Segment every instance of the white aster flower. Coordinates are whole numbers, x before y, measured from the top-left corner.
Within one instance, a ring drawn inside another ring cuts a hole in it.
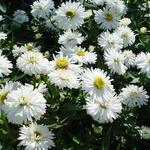
[[[32,121],[34,117],[37,121],[46,111],[46,101],[42,94],[36,89],[35,90],[33,86],[31,86],[25,85],[27,86],[22,86],[16,90],[14,90],[7,95],[7,99],[5,102],[6,108],[5,110],[7,114],[7,119],[8,117],[9,122],[11,122],[15,124],[19,124],[28,123],[28,121]]]
[[[127,8],[123,0],[105,0],[106,2],[106,6],[116,11],[116,13],[120,14],[122,16],[126,14],[127,10]]]
[[[119,25],[122,26],[129,26],[127,25],[131,24],[131,20],[128,18],[123,18],[122,20],[121,18]]]
[[[120,94],[120,98],[122,102],[126,105],[130,107],[137,107],[135,106],[141,107],[142,105],[146,105],[148,101],[149,95],[148,97],[147,92],[142,88],[144,87],[139,87],[135,85],[128,85],[127,87],[123,88],[121,93]]]
[[[98,44],[105,50],[109,50],[114,49],[115,50],[119,50],[123,48],[123,41],[118,34],[115,33],[111,33],[107,31],[108,32],[104,32],[101,34],[100,35],[98,38]]]
[[[21,10],[16,10],[13,15],[14,19],[13,17],[14,21],[15,21],[21,24],[22,24],[29,21],[29,19],[25,11]]]
[[[27,44],[22,45],[24,46],[20,46],[14,45],[13,48],[12,52],[14,57],[20,56],[22,54],[28,51],[39,51],[40,47],[35,47],[33,43],[29,43]]]
[[[119,114],[120,113],[121,113],[122,106],[120,101],[119,101],[117,97],[112,95],[113,96],[110,96],[107,102],[105,101],[104,103],[101,99],[100,101],[101,98],[99,98],[95,100],[94,100],[91,98],[87,98],[86,101],[86,105],[87,113],[92,116],[92,117],[94,120],[99,122],[100,123],[106,123],[113,122],[114,119],[118,118]]]
[[[54,134],[50,131],[49,131],[48,127],[44,125],[40,125],[36,123],[33,123],[28,126],[25,126],[21,127],[19,132],[19,136],[18,140],[20,140],[19,146],[25,146],[25,150],[46,150],[50,149],[55,146],[53,139],[54,139]]]
[[[4,85],[1,86],[0,91],[0,109],[5,110],[5,102],[7,98],[7,96],[10,92],[19,88],[20,86],[21,88],[21,84],[18,82],[10,82],[12,81],[8,82]]]
[[[126,72],[127,68],[124,63],[125,63],[125,59],[124,55],[121,51],[117,51],[112,49],[113,50],[105,51],[104,56],[105,62],[110,70],[114,73],[118,73],[120,75],[124,74]]]
[[[140,137],[143,139],[148,140],[150,139],[150,128],[145,126],[141,126],[141,128],[139,130]]]
[[[77,62],[82,65],[83,64],[94,64],[95,63],[97,58],[97,54],[96,53],[91,51],[87,51],[84,49],[80,47],[76,47],[74,52],[71,56],[72,60],[75,60],[73,61]]]
[[[129,27],[125,26],[121,26],[119,27],[118,27],[116,31],[119,36],[123,39],[123,45],[124,47],[131,46],[133,43],[134,45],[135,39],[135,34],[134,33]]]
[[[28,52],[27,52],[23,54],[19,57],[18,56],[17,62],[17,66],[20,70],[26,74],[31,75],[47,74],[49,73],[49,67],[50,63],[49,63],[48,59],[44,58],[45,57],[41,54],[43,53],[38,52],[30,51]]]
[[[95,17],[95,21],[99,24],[100,24],[100,28],[105,29],[112,30],[110,29],[115,29],[119,24],[120,17],[119,14],[117,14],[115,10],[111,9],[106,7],[107,8],[105,8],[102,10],[100,10],[96,11]]]
[[[3,32],[0,32],[0,41],[3,40],[5,40],[7,38],[7,34]]]
[[[82,89],[88,94],[95,99],[96,98],[100,97],[103,101],[107,101],[114,91],[113,86],[111,83],[111,81],[109,77],[103,70],[97,69],[85,69],[81,77],[82,83],[81,81],[82,87]]]
[[[4,75],[7,76],[12,72],[11,70],[13,67],[12,63],[6,58],[8,57],[5,57],[5,56],[1,54],[1,51],[0,54],[0,77],[3,77]]]
[[[59,36],[58,43],[64,45],[66,47],[72,47],[78,44],[81,44],[83,42],[84,38],[81,33],[80,33],[76,31],[76,33],[74,30],[74,32],[70,30],[68,30],[64,32],[64,34]]]
[[[124,62],[127,67],[134,66],[135,64],[135,55],[132,50],[124,50],[123,53],[125,60],[124,58]]]
[[[150,53],[149,52],[147,53],[140,52],[142,53],[138,54],[135,61],[136,61],[136,64],[139,69],[141,69],[142,74],[143,73],[147,73],[146,74],[150,79]]]
[[[101,5],[102,6],[104,4],[105,0],[91,0],[91,2],[97,5]]]
[[[70,58],[67,57],[69,56],[63,56],[63,53],[58,54],[60,55],[54,56],[54,60],[52,61],[50,61],[50,63],[51,71],[58,70],[70,70],[76,73],[81,73],[82,70],[81,69],[80,65],[75,64],[75,62]]]
[[[49,81],[53,84],[54,84],[60,88],[62,89],[66,87],[70,89],[74,89],[72,88],[76,89],[79,88],[79,76],[72,71],[70,70],[55,70],[57,71],[50,72],[48,76],[49,76]]]
[[[59,28],[61,28],[65,30],[72,29],[76,29],[84,23],[84,18],[86,17],[86,13],[84,7],[83,9],[83,5],[80,5],[82,4],[78,2],[74,2],[68,1],[70,2],[62,3],[61,5],[58,9],[57,11],[56,9],[56,14],[55,19],[57,24]]]
[[[32,11],[31,9],[31,12],[33,16],[33,17],[38,18],[47,18],[51,13],[54,8],[54,2],[51,0],[38,0],[34,2],[32,6],[31,4]]]

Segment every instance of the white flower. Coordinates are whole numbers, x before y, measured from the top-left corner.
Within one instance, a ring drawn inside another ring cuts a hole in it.
[[[101,5],[102,6],[104,4],[105,0],[91,0],[91,2],[97,5]]]
[[[125,4],[123,0],[105,0],[106,2],[106,6],[116,11],[116,13],[120,14],[121,16],[126,14],[127,10],[127,6],[126,8]]]
[[[0,32],[0,41],[3,40],[5,40],[7,38],[7,34],[3,32]]]
[[[6,58],[8,57],[5,57],[5,56],[1,54],[1,51],[0,54],[0,77],[3,77],[4,75],[7,76],[12,72],[11,70],[13,67],[12,63]]]
[[[122,26],[129,26],[127,25],[131,24],[131,20],[128,18],[123,18],[122,20],[121,18],[119,25]]]
[[[64,45],[66,47],[72,47],[78,44],[81,44],[83,42],[84,38],[81,33],[77,32],[74,32],[70,30],[68,30],[64,32],[64,34],[59,36],[59,38],[58,43]]]
[[[50,73],[49,72],[49,67],[50,63],[49,63],[48,59],[44,58],[45,57],[41,54],[43,53],[37,52],[32,51],[30,52],[30,51],[23,54],[19,57],[18,56],[17,63],[17,67],[26,74],[31,75],[46,74]]]
[[[139,128],[139,133],[142,139],[150,140],[148,139],[150,139],[150,128],[145,126],[141,126],[140,130]]]
[[[102,98],[97,98],[99,99],[94,101],[92,98],[87,98],[86,101],[86,105],[87,113],[92,116],[92,117],[94,120],[99,122],[100,123],[104,123],[113,122],[114,119],[118,118],[118,114],[121,113],[122,106],[120,101],[119,101],[117,97],[112,95],[111,98],[110,96],[107,102],[102,102],[104,101],[100,100]]]
[[[124,58],[124,62],[127,67],[134,66],[135,64],[135,55],[132,50],[124,50],[123,53],[125,60]]]
[[[5,102],[6,107],[5,112],[6,110],[8,120],[13,123],[16,124],[28,123],[28,121],[32,121],[34,117],[37,120],[45,113],[46,109],[46,101],[41,93],[36,89],[35,90],[33,86],[31,86],[25,85],[27,86],[22,86],[16,90],[14,90],[7,95],[7,99]]]
[[[117,51],[112,49],[113,50],[105,51],[104,56],[106,62],[105,62],[110,70],[115,73],[118,73],[120,75],[124,74],[126,72],[127,68],[124,63],[125,63],[125,59],[124,55],[121,51]]]
[[[144,87],[139,87],[135,85],[129,85],[125,88],[123,88],[121,93],[120,94],[120,98],[122,102],[126,105],[130,107],[137,107],[135,106],[141,107],[142,105],[146,105],[148,101],[149,95],[148,97],[147,92],[142,88]]]
[[[67,57],[68,56],[63,56],[63,55],[61,52],[60,54],[55,57],[54,55],[54,59],[55,60],[51,61],[50,62],[51,71],[58,70],[70,70],[76,73],[81,73],[82,70],[81,69],[80,65],[75,64],[74,60],[73,62],[72,59]]]
[[[116,11],[112,9],[105,7],[107,8],[105,8],[102,10],[100,10],[96,11],[95,17],[95,21],[99,24],[101,25],[99,26],[103,29],[109,29],[107,30],[115,29],[119,24],[120,16],[115,12]]]
[[[33,123],[28,126],[25,126],[21,127],[19,132],[19,136],[18,140],[20,140],[19,146],[25,146],[25,150],[46,150],[50,149],[55,146],[53,139],[54,139],[54,134],[50,131],[49,131],[48,127],[44,125],[40,125],[36,123]]]
[[[143,73],[147,73],[146,74],[150,79],[150,53],[149,52],[145,53],[141,52],[141,53],[137,55],[136,60],[136,64],[139,69],[141,69],[142,74]]]
[[[38,85],[37,90],[41,93],[45,93],[47,91],[46,84],[43,82],[39,83],[41,84],[36,84]]]
[[[104,32],[101,34],[100,35],[98,38],[98,44],[105,50],[109,50],[114,49],[115,50],[119,50],[123,48],[123,41],[118,34],[115,33],[111,33],[107,31],[108,32]]]
[[[69,29],[76,29],[84,23],[84,18],[86,17],[86,13],[85,10],[81,4],[77,2],[73,2],[69,1],[70,2],[62,3],[61,5],[58,9],[57,11],[56,9],[56,14],[55,19],[58,26],[58,27],[66,30]]]
[[[79,63],[80,64],[94,64],[96,61],[97,57],[96,53],[91,51],[87,51],[84,49],[80,47],[76,47],[74,52],[71,56],[72,60],[74,60],[74,61]]]
[[[123,45],[124,47],[131,46],[135,41],[135,35],[131,29],[129,27],[125,26],[121,26],[119,27],[118,27],[116,31],[119,36],[123,39]]]
[[[97,69],[85,69],[83,73],[81,78],[82,80],[81,85],[82,83],[82,89],[88,94],[95,99],[96,98],[100,97],[103,101],[105,101],[109,99],[110,95],[114,92],[113,85],[111,85],[111,81],[110,79],[103,70]]]
[[[62,88],[62,89],[66,87],[70,89],[74,89],[72,88],[76,89],[79,88],[79,76],[72,71],[70,70],[57,70],[55,71],[54,71],[50,73],[49,73],[48,77],[49,75],[49,79],[52,84],[54,84],[60,88]]]
[[[17,88],[21,87],[21,84],[18,82],[10,82],[12,81],[8,82],[4,85],[1,86],[0,91],[0,108],[3,110],[5,110],[5,100],[7,99],[7,95],[12,91],[17,89]]]
[[[21,10],[16,10],[13,15],[14,19],[14,21],[15,21],[21,24],[29,21],[29,19],[25,11]]]
[[[22,45],[24,46],[20,46],[14,45],[13,48],[12,52],[14,57],[20,56],[22,54],[28,51],[39,51],[40,47],[36,47],[32,44],[34,43],[30,43],[26,44]]]
[[[45,18],[49,16],[54,8],[54,2],[51,0],[38,0],[34,2],[32,6],[31,4],[32,11],[31,9],[31,12],[33,16],[33,17],[38,18]]]

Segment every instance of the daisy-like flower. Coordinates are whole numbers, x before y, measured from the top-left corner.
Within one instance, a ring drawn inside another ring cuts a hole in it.
[[[144,87],[139,87],[135,85],[128,85],[127,87],[123,88],[121,93],[120,94],[120,98],[122,102],[126,105],[130,107],[137,107],[135,106],[141,107],[142,105],[146,105],[148,101],[149,95],[148,97],[147,92],[142,88]]]
[[[121,18],[119,25],[122,26],[129,26],[127,25],[131,24],[131,20],[128,18],[123,18],[122,20]]]
[[[101,5],[102,6],[104,4],[105,0],[91,0],[91,2],[97,5]]]
[[[66,87],[70,89],[74,89],[72,88],[76,89],[79,88],[79,76],[72,71],[70,70],[58,70],[54,71],[50,73],[49,73],[48,77],[49,75],[49,81],[53,84],[54,84],[60,88],[62,89]]]
[[[118,73],[120,75],[124,74],[126,72],[127,68],[124,63],[125,63],[125,59],[124,55],[121,51],[117,51],[112,49],[113,50],[105,51],[104,56],[105,62],[110,70],[114,73]]]
[[[107,101],[114,91],[113,86],[111,83],[111,81],[109,77],[103,70],[97,69],[85,69],[81,77],[82,81],[81,83],[82,85],[82,89],[88,94],[95,99],[99,97],[104,101]]]
[[[21,127],[19,132],[19,136],[18,140],[22,142],[19,143],[19,146],[25,146],[25,150],[46,150],[50,149],[55,146],[53,139],[54,139],[54,134],[50,131],[49,131],[48,127],[44,125],[40,125],[36,123],[33,123],[28,126],[25,126]]]
[[[100,23],[100,27],[103,29],[109,29],[107,30],[115,29],[119,24],[120,16],[115,12],[116,11],[112,9],[105,7],[107,8],[105,8],[102,10],[98,10],[95,15],[95,20],[99,25]]]
[[[41,54],[43,53],[33,51],[29,52],[31,51],[27,52],[23,54],[19,57],[18,56],[17,62],[17,66],[20,70],[26,74],[30,75],[30,76],[32,75],[47,74],[49,73],[49,67],[50,63],[49,63],[48,59],[44,58],[45,57]]]
[[[54,8],[54,2],[51,0],[43,0],[45,1],[41,0],[38,0],[34,2],[32,6],[31,4],[32,11],[31,9],[31,12],[33,16],[33,17],[38,18],[47,18],[51,13]]]
[[[28,51],[39,51],[40,49],[40,47],[35,47],[33,43],[30,43],[26,44],[22,45],[24,46],[20,46],[14,45],[13,48],[12,52],[14,57],[20,56],[22,54]]]
[[[13,15],[14,19],[14,21],[18,22],[18,23],[22,24],[29,21],[29,19],[25,11],[21,10],[16,10]]]
[[[15,124],[19,124],[28,123],[28,121],[32,121],[34,117],[37,120],[45,113],[46,109],[46,101],[42,94],[36,89],[35,90],[33,86],[31,86],[25,85],[27,86],[22,86],[16,90],[14,90],[7,95],[7,100],[5,101],[6,109],[5,109],[9,122],[11,122]]]
[[[142,70],[141,71],[142,73],[146,73],[146,74],[150,79],[150,53],[148,52],[149,53],[145,53],[141,52],[141,53],[137,55],[136,60],[137,61],[135,61],[138,68]]]
[[[101,34],[100,35],[98,38],[98,44],[105,50],[109,50],[114,49],[115,50],[119,50],[123,48],[123,41],[118,34],[115,33],[111,33],[107,31],[108,32],[104,32]]]
[[[5,100],[7,99],[7,95],[12,91],[17,89],[17,88],[21,87],[21,84],[18,82],[10,82],[12,81],[8,82],[4,85],[1,86],[0,91],[0,109],[5,110]]]
[[[3,77],[4,75],[7,76],[12,72],[11,70],[13,67],[12,63],[6,58],[8,57],[5,57],[5,56],[1,54],[1,51],[0,54],[0,77]]]
[[[3,40],[5,40],[7,38],[7,34],[3,32],[0,32],[0,41]]]
[[[145,126],[141,126],[141,128],[139,130],[140,137],[143,139],[149,140],[150,138],[150,128]]]
[[[118,27],[116,31],[119,36],[123,39],[123,45],[124,47],[131,46],[135,41],[135,34],[134,33],[129,27],[125,26],[121,26],[119,27]]]
[[[76,62],[78,62],[80,64],[94,64],[96,61],[97,57],[96,53],[91,51],[87,51],[84,49],[80,47],[76,47],[75,50],[75,51],[72,55],[71,57],[73,61],[74,60]]]
[[[121,114],[122,107],[121,103],[118,99],[117,97],[112,95],[113,96],[110,96],[107,102],[105,101],[104,103],[101,99],[100,101],[101,98],[99,98],[95,100],[94,100],[91,98],[87,98],[86,103],[87,114],[91,115],[94,120],[99,122],[100,123],[104,123],[113,122],[114,119],[118,118],[119,114],[120,112]]]
[[[55,19],[57,24],[59,28],[61,28],[65,30],[72,29],[76,29],[84,23],[84,18],[86,17],[86,13],[84,7],[83,9],[83,5],[80,5],[82,4],[78,2],[74,2],[68,1],[70,2],[62,3],[61,5],[58,9],[57,11],[56,9],[56,14]]]
[[[125,15],[127,11],[127,8],[123,0],[105,0],[106,4],[107,7],[112,9],[116,11],[115,12],[119,14],[121,16]]]
[[[135,64],[135,55],[132,50],[127,50],[123,51],[124,58],[125,58],[124,62],[127,67],[134,66]]]
[[[64,34],[59,36],[59,38],[58,43],[64,45],[66,47],[72,47],[78,45],[76,44],[81,44],[83,42],[84,38],[81,33],[77,32],[74,31],[74,32],[70,30],[66,31],[65,30]]]
[[[81,69],[80,65],[75,64],[74,60],[73,62],[72,59],[67,57],[63,56],[63,53],[60,53],[60,54],[55,57],[54,55],[54,60],[50,62],[51,70],[51,71],[58,70],[70,70],[76,73],[81,73],[82,70]]]

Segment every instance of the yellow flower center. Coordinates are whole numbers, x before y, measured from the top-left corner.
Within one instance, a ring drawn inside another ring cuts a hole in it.
[[[29,45],[28,43],[26,47],[28,51],[31,51],[33,48],[33,44],[29,43]]]
[[[77,50],[76,55],[81,56],[85,56],[86,55],[86,51],[82,50]]]
[[[6,91],[4,91],[0,93],[0,104],[4,104],[4,100],[5,101],[8,94],[8,92]]]
[[[19,100],[20,104],[20,106],[28,106],[29,104],[29,99],[27,97],[23,96],[21,96]]]
[[[131,98],[135,98],[136,97],[138,93],[136,92],[131,92],[130,95]]]
[[[106,86],[106,84],[103,78],[99,76],[96,76],[94,82],[94,86],[99,89],[104,89]]]
[[[65,11],[67,12],[65,13],[67,17],[67,18],[71,19],[76,15],[76,11],[74,10],[67,10],[69,11]]]
[[[108,21],[112,21],[113,19],[113,18],[112,14],[108,13],[105,14],[105,19]]]
[[[108,108],[108,104],[99,104],[99,107],[103,109],[107,109]]]
[[[67,69],[69,65],[69,62],[67,58],[57,58],[56,63],[56,69]]]
[[[28,62],[32,64],[33,64],[37,63],[37,59],[36,54],[31,54],[28,58]]]
[[[34,133],[34,140],[37,141],[37,142],[41,140],[42,136],[43,135],[39,132],[37,131],[35,132]]]

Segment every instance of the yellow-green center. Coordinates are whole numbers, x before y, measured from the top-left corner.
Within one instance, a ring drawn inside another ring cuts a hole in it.
[[[8,94],[8,92],[6,91],[4,91],[0,93],[0,104],[4,104],[4,100],[5,101]]]
[[[42,137],[41,133],[37,131],[35,132],[34,133],[34,137],[35,141],[40,141]]]
[[[37,62],[37,56],[34,54],[30,55],[28,58],[28,62],[32,64],[38,63]]]
[[[108,21],[112,21],[113,19],[113,18],[112,14],[108,13],[105,14],[105,19]]]
[[[85,56],[86,55],[86,51],[82,50],[77,50],[76,55],[81,56]]]
[[[69,62],[67,58],[57,58],[56,61],[56,69],[67,69],[69,65]]]
[[[94,82],[94,86],[99,89],[104,89],[106,86],[106,84],[103,78],[99,76],[96,76]]]
[[[67,18],[71,19],[76,15],[76,11],[74,10],[67,10],[69,11],[65,11],[67,12],[65,13],[67,17]]]
[[[19,100],[21,106],[28,106],[29,104],[29,99],[25,96],[21,96]]]

